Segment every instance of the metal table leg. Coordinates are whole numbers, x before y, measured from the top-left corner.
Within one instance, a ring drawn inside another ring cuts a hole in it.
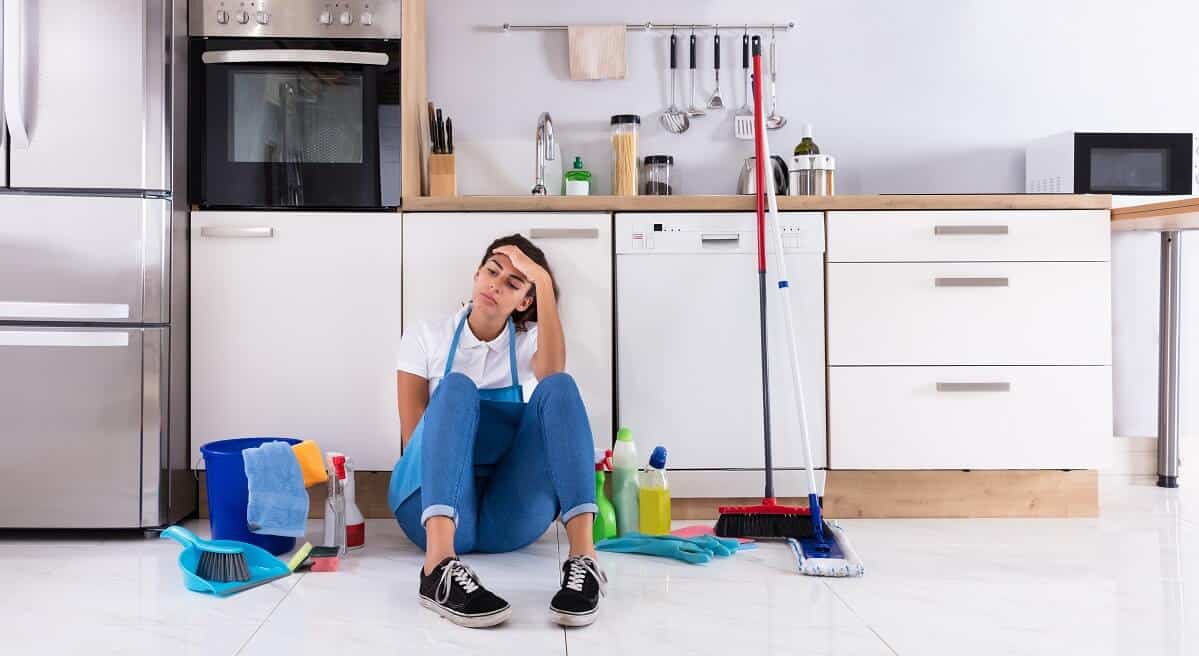
[[[1178,402],[1180,385],[1179,370],[1179,345],[1180,260],[1181,238],[1180,231],[1168,231],[1161,234],[1160,313],[1158,447],[1158,487],[1178,488],[1179,425]]]

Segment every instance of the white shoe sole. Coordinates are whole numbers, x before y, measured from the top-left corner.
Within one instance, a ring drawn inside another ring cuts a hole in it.
[[[551,620],[562,626],[569,627],[583,627],[591,625],[596,619],[598,615],[598,607],[589,613],[583,614],[578,614],[566,613],[556,610],[551,607],[550,612]]]
[[[462,615],[442,606],[427,598],[422,596],[419,601],[422,606],[451,622],[467,628],[485,628],[497,625],[504,622],[510,617],[512,609],[510,605],[491,614],[479,616]]]

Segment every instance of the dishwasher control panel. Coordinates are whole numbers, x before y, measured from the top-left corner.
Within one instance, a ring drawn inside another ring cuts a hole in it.
[[[625,254],[650,253],[675,254],[709,252],[756,253],[756,214],[747,212],[730,213],[695,213],[623,215],[616,228],[616,252]],[[779,214],[784,253],[823,252],[825,247],[824,214],[817,212],[787,212]],[[773,229],[768,216],[766,243],[768,253],[776,250]]]

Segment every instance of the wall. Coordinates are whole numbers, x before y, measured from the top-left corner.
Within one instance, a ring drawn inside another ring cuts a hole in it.
[[[666,33],[628,34],[629,76],[623,81],[570,82],[564,32],[496,32],[501,23],[640,23],[646,21],[746,22],[797,21],[798,29],[779,35],[779,111],[790,119],[785,129],[770,133],[774,152],[788,152],[799,139],[802,122],[812,122],[821,149],[838,157],[841,193],[956,193],[1017,192],[1023,189],[1023,145],[1032,139],[1065,129],[1199,130],[1199,86],[1191,83],[1199,64],[1193,31],[1199,20],[1199,3],[1176,0],[1147,0],[1133,4],[1116,0],[939,0],[810,2],[763,0],[750,4],[730,0],[579,3],[521,1],[439,0],[429,6],[429,97],[454,116],[462,193],[527,193],[533,184],[533,130],[538,112],[552,112],[565,159],[580,153],[597,177],[596,193],[609,190],[608,117],[616,113],[639,113],[643,118],[642,154],[674,153],[678,193],[732,193],[750,143],[733,140],[731,110],[696,120],[685,135],[666,134],[656,123],[669,98]],[[1136,236],[1116,239],[1114,261],[1117,365],[1117,434],[1148,435],[1155,433],[1156,240]],[[739,30],[723,32],[722,91],[728,105],[740,105]],[[712,88],[710,33],[702,33],[699,95],[706,99]],[[1199,357],[1186,357],[1189,376],[1183,390],[1199,390]],[[1199,274],[1199,256],[1191,256],[1183,270]]]

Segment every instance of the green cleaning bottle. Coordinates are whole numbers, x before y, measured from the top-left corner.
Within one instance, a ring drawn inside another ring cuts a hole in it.
[[[604,490],[606,476],[605,471],[611,471],[612,450],[602,451],[596,449],[597,458],[595,465],[596,501],[598,508],[593,527],[593,541],[597,543],[603,540],[617,537],[617,529],[615,508],[607,497]]]
[[[592,176],[591,172],[583,168],[583,161],[580,156],[576,156],[573,165],[573,169],[565,172],[564,175],[563,194],[569,196],[586,196],[590,194]]]

